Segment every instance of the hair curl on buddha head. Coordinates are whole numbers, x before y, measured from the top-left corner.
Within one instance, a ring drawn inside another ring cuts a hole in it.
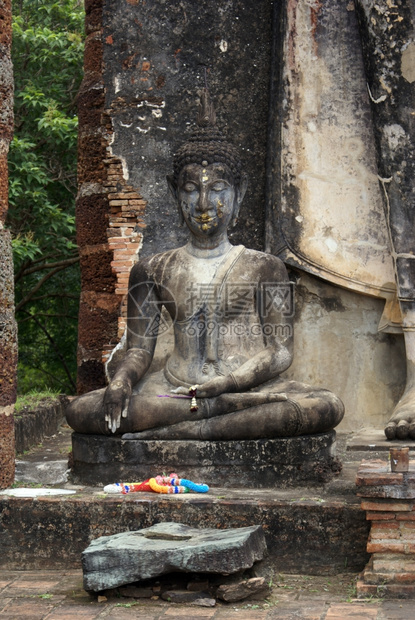
[[[235,184],[238,185],[241,179],[242,165],[238,152],[235,146],[226,141],[225,137],[216,126],[216,114],[207,89],[204,89],[201,96],[201,101],[197,121],[197,126],[190,137],[187,142],[180,146],[173,158],[173,182],[177,185],[178,180],[180,173],[184,166],[191,164],[208,165],[216,163],[221,163],[227,166],[233,174]]]

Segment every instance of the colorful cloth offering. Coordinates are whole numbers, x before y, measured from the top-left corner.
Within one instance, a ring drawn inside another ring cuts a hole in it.
[[[142,482],[126,483],[117,483],[106,485],[103,492],[115,494],[125,494],[135,492],[152,492],[168,494],[187,493],[193,492],[196,493],[205,493],[209,491],[209,486],[205,484],[198,484],[186,479],[179,478],[177,474],[173,473],[168,476],[163,476],[159,475]]]

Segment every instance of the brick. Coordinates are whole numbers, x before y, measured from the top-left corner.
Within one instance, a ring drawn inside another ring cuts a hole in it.
[[[415,520],[415,512],[412,512],[410,513],[397,514],[395,518],[399,521],[407,521],[414,522]]]
[[[378,613],[378,606],[376,605],[371,606],[365,603],[360,605],[356,603],[352,605],[345,603],[338,603],[336,604],[332,604],[327,612],[326,620],[344,620],[347,618],[355,620],[376,620]]]
[[[366,518],[367,520],[376,521],[381,521],[386,520],[388,521],[392,519],[398,518],[397,516],[392,514],[388,512],[367,512],[366,514]],[[399,517],[406,518],[404,515],[399,515]]]
[[[408,555],[403,556],[402,554],[397,555],[387,554],[375,554],[372,558],[373,570],[377,572],[384,572],[395,573],[402,572],[415,574],[415,557]]]
[[[396,520],[392,521],[386,521],[382,520],[381,522],[376,522],[372,523],[371,528],[371,532],[377,531],[380,530],[389,530],[393,529],[398,530],[400,527],[399,523]]]
[[[415,584],[415,573],[411,571],[412,572],[395,572],[393,575],[393,582],[398,583],[410,583]],[[384,576],[385,580],[387,576],[387,574],[386,573]]]
[[[130,248],[127,243],[123,246],[125,247],[116,248],[114,252],[119,258],[115,259],[117,260],[130,259],[134,256],[135,252],[134,248]]]
[[[376,530],[373,532],[371,531],[369,540],[372,542],[384,540],[397,540],[401,538],[401,533],[399,529],[397,530]]]
[[[113,243],[109,242],[109,248],[115,251],[122,250],[127,248],[127,244],[125,242],[121,243]]]
[[[393,472],[386,473],[374,472],[372,473],[364,473],[356,476],[356,484],[359,486],[366,486],[389,485],[401,485],[403,482],[403,473],[391,473]]]
[[[380,585],[372,584],[368,584],[361,580],[357,581],[357,592],[358,598],[361,598],[371,596],[382,598],[413,598],[415,594],[415,584],[384,584]],[[405,618],[404,614],[401,618]]]
[[[368,541],[367,546],[367,552],[370,553],[406,553],[406,546],[404,542],[390,541],[386,540],[382,542],[379,541],[373,542]]]
[[[123,206],[121,207],[122,211],[122,215],[127,219],[130,220],[134,220],[133,222],[127,222],[131,224],[134,223],[135,226],[135,220],[137,216],[137,213],[139,213],[139,211],[131,210],[133,208],[130,206]]]
[[[116,199],[118,200],[110,200],[109,203],[111,207],[116,207],[126,205],[128,205],[128,200],[122,200]]]
[[[356,589],[358,598],[365,598],[369,596],[373,596],[373,597],[377,595],[377,585],[375,584],[368,584],[366,583],[362,580],[358,580],[356,584]]]
[[[408,502],[402,501],[387,501],[383,502],[379,501],[378,502],[370,500],[362,500],[361,505],[361,509],[369,511],[392,512],[408,512],[412,510],[413,505],[412,501]]]
[[[115,199],[115,200],[122,199],[135,200],[139,200],[139,195],[135,192],[113,192],[108,194],[109,201],[110,200]]]
[[[372,584],[382,585],[386,584],[399,583],[415,583],[415,573],[409,573],[400,571],[398,572],[394,571],[390,572],[386,571],[377,571],[371,570],[366,569],[363,573],[363,578],[365,583]]]
[[[215,609],[200,609],[193,607],[191,609],[187,608],[179,608],[175,607],[173,608],[169,608],[165,611],[164,616],[169,617],[174,616],[174,619],[177,620],[181,618],[184,620],[188,620],[199,618],[211,618],[215,615],[216,611]]]

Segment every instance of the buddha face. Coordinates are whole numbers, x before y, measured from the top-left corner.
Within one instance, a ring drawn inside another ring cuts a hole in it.
[[[208,165],[190,164],[184,167],[180,174],[178,183],[177,196],[184,219],[191,233],[197,236],[215,236],[226,231],[230,223],[237,215],[240,203],[231,172],[227,166],[219,163]]]

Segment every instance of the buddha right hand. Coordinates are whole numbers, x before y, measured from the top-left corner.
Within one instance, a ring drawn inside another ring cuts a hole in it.
[[[110,383],[106,390],[103,403],[105,419],[109,429],[114,434],[120,426],[122,417],[127,417],[128,405],[132,390],[131,385],[128,381],[124,381],[117,379]]]

